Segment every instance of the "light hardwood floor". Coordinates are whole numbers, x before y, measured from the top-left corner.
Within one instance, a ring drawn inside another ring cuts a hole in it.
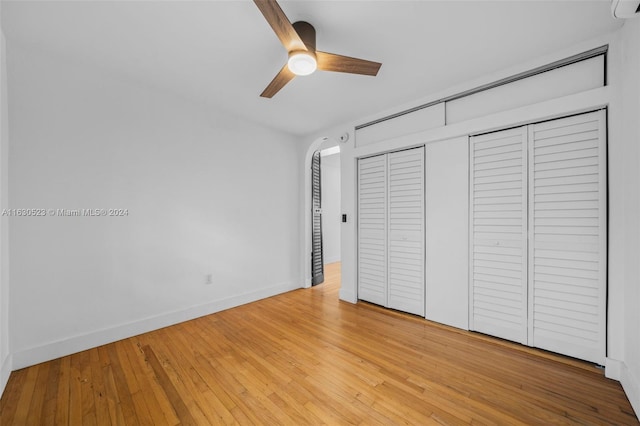
[[[509,424],[639,424],[618,382],[604,378],[602,371],[589,364],[469,332],[460,331],[365,303],[354,305],[338,300],[340,264],[328,265],[325,284],[309,289],[298,290],[13,372],[0,403],[0,425],[60,424],[65,425],[123,424],[132,425],[282,424],[291,425],[316,424]]]

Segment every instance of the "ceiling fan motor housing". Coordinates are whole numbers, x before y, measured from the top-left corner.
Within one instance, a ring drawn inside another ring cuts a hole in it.
[[[316,32],[314,27],[310,23],[303,21],[299,21],[292,24],[295,30],[301,38],[307,49],[310,52],[315,56],[316,46]]]
[[[303,42],[307,50],[292,50],[288,52],[288,67],[290,71],[299,76],[311,75],[317,68],[317,60],[315,50],[315,28],[310,24],[304,21],[300,21],[293,24],[295,30]]]

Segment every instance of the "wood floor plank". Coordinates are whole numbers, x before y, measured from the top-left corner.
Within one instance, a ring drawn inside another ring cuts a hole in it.
[[[118,396],[117,388],[112,368],[110,364],[102,366],[102,370],[105,387],[107,403],[109,414],[109,422],[113,425],[123,425],[126,423],[120,402]],[[108,421],[107,420],[106,416],[100,420]]]
[[[486,336],[432,323],[424,319],[366,303],[339,302],[340,264],[326,265],[324,284],[283,294],[32,367],[13,372],[0,402],[1,425],[64,424],[137,425],[218,424],[367,424],[509,424],[640,425],[619,383],[605,378],[602,371],[588,363]]]
[[[29,369],[21,369],[11,373],[3,395],[0,401],[0,425],[7,424],[14,424],[14,419],[18,404],[25,388],[24,387]]]
[[[13,419],[11,424],[21,425],[23,424],[27,424],[27,419],[29,412],[29,410],[33,396],[38,375],[41,364],[39,364],[27,369],[25,378],[22,384],[22,391],[17,402]]]
[[[193,354],[199,354],[201,349],[207,350],[207,346],[201,347],[196,343],[200,340],[187,338],[190,334],[187,330],[172,337],[176,345],[164,345],[162,341],[154,343],[162,345],[175,361],[174,368],[179,371],[180,376],[185,378],[184,383],[194,396],[194,401],[209,421],[214,424],[232,424],[236,422],[231,410],[237,406],[229,397],[227,392],[214,380],[207,374],[207,368],[200,368],[198,359],[193,357]]]
[[[69,424],[70,389],[71,371],[71,356],[67,356],[60,359],[60,368],[57,386],[57,391],[55,401],[56,403],[54,424],[60,426]]]
[[[75,353],[70,356],[70,365],[71,369],[70,371],[69,394],[69,424],[82,424],[82,386],[81,379],[82,381],[81,372],[81,353]]]
[[[124,369],[122,367],[118,352],[115,343],[107,345],[107,349],[110,361],[108,368],[108,372],[110,373],[113,380],[115,396],[117,396],[118,406],[115,411],[117,415],[119,410],[122,414],[124,424],[131,425],[139,425],[138,414],[132,396],[132,392],[129,387]]]
[[[197,423],[225,424],[231,422],[232,416],[209,390],[205,385],[200,384],[199,377],[194,378],[192,363],[194,359],[184,356],[181,350],[182,345],[181,334],[173,336],[172,345],[166,345],[164,336],[160,335],[158,339],[146,339],[143,348],[147,347],[152,348],[176,391],[182,398],[184,404]],[[166,399],[172,407],[172,413],[177,413],[173,408],[173,404],[170,399]],[[223,417],[227,421],[220,421]],[[213,410],[216,406],[219,411]],[[171,393],[165,393],[169,397]],[[153,368],[154,364],[149,364]]]
[[[28,415],[26,422],[28,424],[33,424],[42,423],[42,415],[47,387],[47,382],[49,378],[49,373],[54,363],[42,363],[39,369],[38,376],[34,388],[34,393],[33,393]]]
[[[94,395],[95,411],[96,420],[98,425],[111,424],[111,418],[108,403],[106,387],[104,382],[103,365],[100,359],[99,349],[95,348],[89,351],[89,359],[92,379],[91,388]]]
[[[198,425],[188,409],[182,398],[171,381],[167,373],[150,346],[143,346],[142,349],[146,358],[153,370],[155,375],[168,397],[171,403],[174,408],[178,418],[183,425]]]
[[[91,362],[91,350],[80,352],[80,376],[79,380],[82,398],[82,426],[93,426],[97,425],[97,420],[94,389],[95,385],[93,378]]]
[[[57,359],[50,362],[50,366],[49,377],[47,378],[46,387],[42,409],[40,417],[43,423],[47,419],[50,421],[56,417],[56,401],[61,369],[62,359]]]
[[[150,420],[152,424],[174,425],[179,424],[179,420],[176,416],[174,410],[161,387],[154,379],[153,371],[146,361],[142,345],[130,338],[122,343],[128,344],[127,352],[132,369],[138,380],[141,395],[148,409],[150,416]]]

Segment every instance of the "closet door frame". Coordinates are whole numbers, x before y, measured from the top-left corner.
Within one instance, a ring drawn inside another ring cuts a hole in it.
[[[600,348],[601,362],[600,366],[605,364],[607,353],[607,338],[608,334],[607,330],[608,324],[607,312],[608,302],[608,241],[609,237],[608,230],[608,207],[609,203],[608,182],[608,133],[607,120],[608,110],[604,108],[601,112],[599,132],[600,141],[599,146],[600,147],[599,190],[603,196],[600,202],[600,219],[599,224],[603,234],[600,240],[600,260],[602,266],[600,272],[600,281],[603,285],[600,289],[600,295],[602,302],[600,313],[602,319],[601,328],[601,337],[603,341]]]

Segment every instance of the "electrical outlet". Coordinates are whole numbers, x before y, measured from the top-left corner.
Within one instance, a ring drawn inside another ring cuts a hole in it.
[[[206,285],[210,285],[213,284],[213,278],[212,274],[207,274],[205,278],[205,283]]]

